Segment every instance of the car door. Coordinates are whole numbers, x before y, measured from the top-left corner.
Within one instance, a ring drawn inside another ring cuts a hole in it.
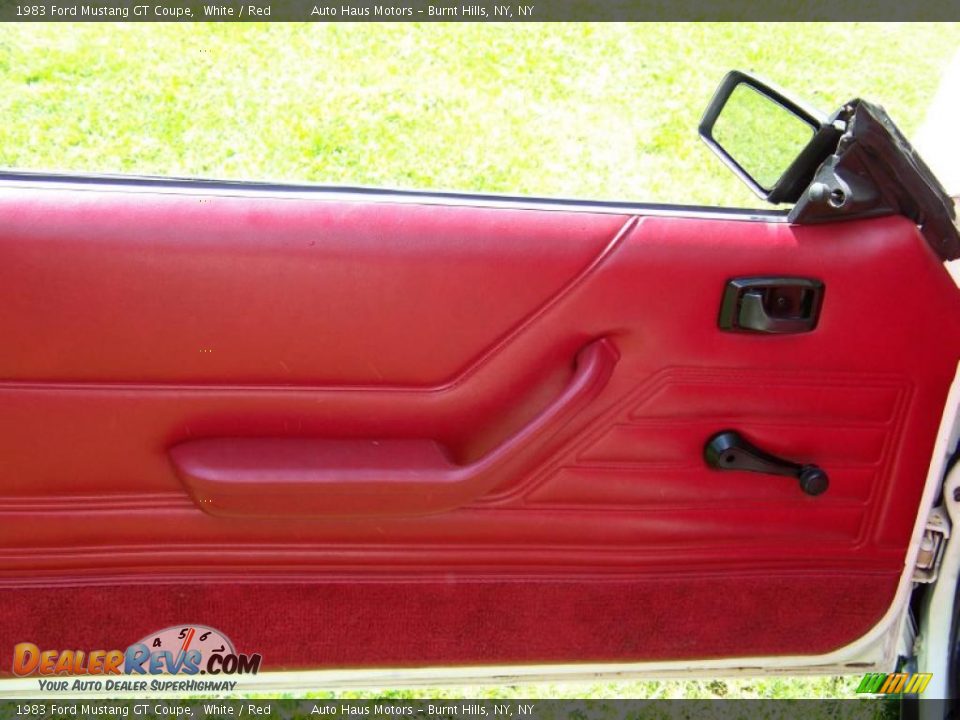
[[[913,221],[898,215],[811,224],[789,223],[786,213],[267,184],[7,173],[0,180],[0,648],[28,641],[40,648],[122,648],[165,627],[202,622],[263,659],[260,671],[632,663],[748,666],[852,663],[868,642],[894,630],[909,594],[919,521],[936,490],[926,480],[960,349],[960,293]],[[766,322],[795,321],[776,332],[754,332],[724,306],[749,299]],[[769,463],[760,473],[726,458],[729,449]],[[805,486],[798,470],[812,466],[829,482]],[[718,433],[744,444],[716,448]]]

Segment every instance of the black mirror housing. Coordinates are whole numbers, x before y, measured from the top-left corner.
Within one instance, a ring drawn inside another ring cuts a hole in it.
[[[812,180],[819,165],[834,152],[842,132],[836,128],[818,111],[788,96],[773,85],[747,73],[733,70],[723,78],[704,114],[698,128],[700,136],[731,170],[761,198],[775,204],[785,202],[796,203]],[[714,132],[717,122],[735,91],[745,86],[810,127],[811,138],[772,185],[765,186],[746,169],[716,138]]]

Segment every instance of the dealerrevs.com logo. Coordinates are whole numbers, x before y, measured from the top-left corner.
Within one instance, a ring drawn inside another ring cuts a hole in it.
[[[262,655],[237,653],[231,640],[216,629],[201,625],[182,625],[170,627],[149,635],[124,649],[66,650],[43,649],[33,643],[23,642],[14,646],[13,673],[20,677],[37,676],[47,678],[58,676],[198,676],[232,676],[258,673]],[[86,681],[79,678],[72,681],[41,680],[41,690],[61,691],[90,690],[114,690],[118,691],[232,689],[236,682],[165,681],[125,680],[92,678]]]

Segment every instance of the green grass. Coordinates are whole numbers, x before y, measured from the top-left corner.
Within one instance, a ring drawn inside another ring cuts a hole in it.
[[[861,676],[837,677],[820,676],[800,678],[772,677],[765,678],[697,680],[693,681],[623,681],[599,683],[551,683],[397,690],[385,689],[350,692],[310,692],[307,697],[321,699],[333,698],[342,699],[378,697],[401,699],[413,699],[425,697],[441,699],[471,698],[492,699],[719,699],[727,698],[750,699],[822,698],[852,699],[858,697],[855,691]]]
[[[960,42],[960,27],[954,24],[855,25],[657,24],[442,24],[280,24],[38,25],[25,23],[0,27],[0,165],[17,168],[270,179],[706,204],[756,205],[758,201],[701,144],[694,128],[719,79],[730,67],[756,71],[827,111],[858,94],[882,103],[908,133],[916,130],[936,87],[940,71]]]
[[[695,134],[699,117],[721,76],[731,67],[758,72],[826,111],[859,94],[884,104],[908,135],[918,128],[944,67],[960,42],[959,25],[554,24],[546,25],[401,24],[263,25],[217,24],[91,25],[3,25],[0,33],[0,165],[15,168],[303,181],[704,204],[756,205],[758,201],[704,147]],[[858,678],[773,679],[504,686],[338,694],[342,697],[685,697],[853,697]]]

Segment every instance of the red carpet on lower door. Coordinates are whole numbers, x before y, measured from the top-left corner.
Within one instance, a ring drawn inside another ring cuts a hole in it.
[[[10,675],[14,644],[29,641],[45,649],[123,649],[152,632],[177,624],[201,624],[215,627],[232,639],[238,652],[262,654],[262,671],[317,667],[403,666],[590,661],[628,661],[825,653],[857,639],[879,620],[892,601],[898,578],[889,574],[836,575],[648,578],[633,580],[521,581],[434,580],[418,582],[250,583],[141,584],[101,587],[0,589],[0,669]]]

